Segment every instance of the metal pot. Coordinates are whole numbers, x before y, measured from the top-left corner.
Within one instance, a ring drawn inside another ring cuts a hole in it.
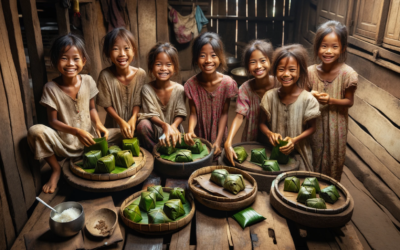
[[[231,74],[232,74],[235,81],[237,82],[238,86],[240,86],[246,81],[249,79],[247,75],[247,72],[245,68],[243,67],[239,67],[232,70],[231,69]]]
[[[56,234],[62,237],[69,237],[77,234],[83,227],[85,223],[85,216],[84,211],[82,205],[76,202],[65,202],[61,203],[54,207],[55,210],[59,213],[69,208],[75,208],[80,209],[81,213],[78,218],[69,222],[59,222],[52,220],[55,214],[54,210],[50,212],[49,224],[52,231]]]

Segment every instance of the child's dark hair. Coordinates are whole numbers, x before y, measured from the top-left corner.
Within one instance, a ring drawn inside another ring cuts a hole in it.
[[[90,59],[86,50],[85,47],[84,41],[76,35],[69,33],[69,34],[61,36],[55,39],[51,46],[50,51],[50,60],[53,66],[53,67],[57,67],[58,61],[64,52],[68,50],[72,47],[75,46],[78,50],[81,55],[81,57],[86,59],[86,65],[88,65]]]
[[[259,50],[263,55],[267,57],[270,62],[271,63],[273,51],[274,51],[273,47],[271,43],[264,40],[253,40],[245,47],[242,58],[243,58],[243,64],[248,74],[250,74],[249,69],[249,62],[251,55],[254,51]]]
[[[314,57],[314,59],[317,63],[318,59],[318,52],[322,42],[325,36],[333,32],[337,35],[338,39],[340,42],[342,51],[338,60],[340,62],[345,62],[347,58],[347,51],[348,41],[347,43],[348,36],[348,32],[346,26],[339,22],[334,20],[330,20],[322,24],[318,29],[315,36],[313,47]]]
[[[223,71],[227,70],[227,66],[225,57],[224,48],[223,44],[218,34],[211,32],[205,32],[197,37],[194,41],[192,48],[192,66],[194,69],[197,65],[198,59],[200,55],[201,49],[202,49],[204,45],[209,44],[211,45],[214,51],[218,57],[220,61],[220,66],[219,66]]]
[[[276,76],[277,69],[280,61],[285,58],[290,58],[290,57],[294,58],[297,62],[297,63],[300,68],[300,74],[298,82],[296,83],[300,88],[304,88],[304,85],[308,83],[308,74],[307,65],[308,55],[306,50],[302,45],[298,44],[292,44],[294,45],[290,45],[279,48],[274,52],[273,57],[273,61],[272,66],[273,74]]]
[[[135,39],[132,33],[123,27],[119,27],[114,29],[107,33],[103,39],[103,57],[108,59],[110,58],[110,54],[113,48],[115,41],[118,37],[123,38],[127,43],[132,45],[132,49],[135,55],[137,54],[137,46],[135,40]]]
[[[151,48],[151,49],[148,54],[147,60],[148,66],[148,73],[151,77],[151,75],[157,55],[163,52],[167,54],[171,61],[174,67],[174,72],[175,74],[179,74],[179,61],[177,49],[174,46],[167,42],[165,43],[160,43],[160,42]]]

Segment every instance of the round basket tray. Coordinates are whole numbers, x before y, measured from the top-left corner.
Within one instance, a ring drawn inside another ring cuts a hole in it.
[[[130,196],[124,200],[121,206],[120,212],[120,217],[126,226],[140,233],[151,235],[163,235],[173,233],[181,229],[189,223],[192,219],[194,215],[195,211],[195,204],[192,197],[186,193],[186,199],[191,203],[191,209],[188,215],[176,221],[171,222],[167,223],[155,224],[144,224],[136,223],[126,218],[123,213],[124,209],[134,200],[140,196],[142,192],[147,190],[142,190]],[[163,192],[169,192],[174,188],[163,187]]]
[[[129,177],[134,175],[141,170],[144,166],[146,162],[148,155],[146,158],[146,156],[143,152],[144,148],[140,148],[140,155],[137,157],[133,157],[135,164],[124,171],[120,173],[116,174],[110,173],[104,173],[100,174],[96,173],[89,173],[76,164],[77,163],[82,161],[83,160],[76,161],[76,159],[70,159],[70,170],[76,175],[82,178],[90,180],[103,181],[117,180]]]
[[[195,199],[204,205],[210,208],[218,210],[227,211],[233,211],[241,209],[253,203],[256,197],[258,188],[257,182],[247,173],[239,169],[220,165],[221,166],[212,166],[204,167],[193,172],[188,181],[190,191],[191,191]],[[235,198],[231,198],[214,195],[206,191],[202,188],[197,185],[195,178],[199,176],[208,174],[216,169],[225,169],[231,174],[240,174],[253,186],[252,190],[245,195]]]
[[[158,152],[159,144],[156,144],[153,149],[153,154],[155,157],[155,161],[154,165],[155,171],[164,177],[177,178],[187,178],[196,170],[205,166],[211,165],[213,160],[214,150],[211,143],[206,140],[202,138],[198,138],[202,143],[206,145],[209,151],[209,154],[203,158],[197,159],[192,162],[187,162],[183,163],[173,162],[168,160],[162,159],[160,153]]]
[[[271,149],[264,145],[258,142],[254,141],[248,142],[243,142],[231,145],[234,147],[240,146],[244,147],[248,155],[247,159],[241,163],[235,161],[235,167],[251,172],[257,173],[265,175],[278,175],[285,172],[290,171],[294,171],[299,169],[300,163],[296,158],[291,155],[291,158],[288,164],[282,165],[284,164],[279,164],[281,171],[276,171],[272,172],[263,170],[260,166],[250,162],[251,156],[251,150],[259,148],[265,148],[267,156],[269,157],[271,153]],[[220,157],[219,158],[219,163],[225,165],[231,166],[232,165],[226,157],[225,150],[223,149]]]
[[[344,186],[332,178],[328,176],[319,173],[304,171],[293,171],[291,172],[283,173],[276,178],[271,188],[270,197],[270,202],[275,209],[285,217],[305,226],[320,228],[325,228],[338,227],[343,225],[350,221],[354,207],[354,201],[350,194]],[[334,204],[326,203],[327,209],[317,209],[308,207],[303,204],[296,201],[298,193],[283,191],[285,178],[293,176],[299,177],[301,184],[306,177],[317,177],[321,190],[326,187],[331,185],[335,185],[341,197]]]
[[[62,168],[63,176],[67,183],[75,188],[89,192],[114,192],[124,190],[135,186],[143,182],[150,175],[153,170],[154,160],[151,154],[146,149],[141,148],[141,152],[143,153],[143,165],[141,169],[135,174],[121,179],[115,180],[99,180],[85,179],[73,173],[70,166],[65,166]]]

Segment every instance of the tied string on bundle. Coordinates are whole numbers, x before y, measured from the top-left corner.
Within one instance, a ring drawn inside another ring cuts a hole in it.
[[[74,16],[76,16],[80,18],[81,16],[79,8],[79,0],[73,0],[73,8]]]

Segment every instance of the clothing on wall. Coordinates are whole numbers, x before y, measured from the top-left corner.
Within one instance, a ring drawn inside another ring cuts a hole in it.
[[[196,14],[196,8],[193,8],[192,12],[191,14],[187,16],[183,16],[176,11],[175,9],[170,6],[168,6],[169,12],[169,20],[173,23],[175,36],[178,43],[182,44],[190,42],[194,37],[198,36],[198,29],[195,16]]]
[[[199,32],[201,32],[203,26],[209,23],[208,19],[205,16],[200,6],[197,6],[196,8],[196,12],[195,17],[197,25],[198,31]]]

